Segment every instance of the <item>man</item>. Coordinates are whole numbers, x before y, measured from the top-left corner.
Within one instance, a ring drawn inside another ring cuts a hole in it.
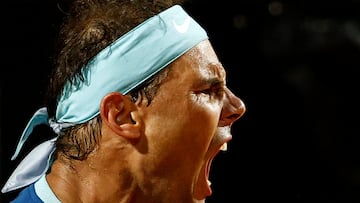
[[[77,0],[71,5],[60,31],[58,49],[55,59],[55,71],[50,83],[48,107],[40,108],[31,119],[21,138],[13,158],[17,156],[23,144],[37,125],[47,123],[55,133],[55,137],[39,145],[22,161],[3,188],[2,193],[25,187],[13,202],[89,202],[180,203],[203,202],[212,192],[208,178],[211,163],[214,157],[231,139],[230,126],[245,113],[244,103],[227,88],[225,71],[218,59],[203,28],[187,14],[179,4],[183,2],[117,0]]]

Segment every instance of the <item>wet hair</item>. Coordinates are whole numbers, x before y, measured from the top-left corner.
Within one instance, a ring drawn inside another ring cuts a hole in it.
[[[50,80],[47,97],[47,102],[49,117],[54,117],[57,106],[57,102],[63,90],[65,83],[69,81],[72,85],[77,86],[83,82],[84,78],[82,68],[100,51],[120,37],[145,20],[176,4],[184,4],[185,0],[78,0],[72,1],[69,0],[59,3],[59,8],[65,14],[62,23],[59,28],[58,36],[56,37],[53,60],[53,70]],[[65,129],[61,132],[58,138],[54,155],[56,159],[60,153],[69,159],[83,160],[96,148],[101,134],[101,118],[98,116],[88,122]],[[169,70],[169,67],[165,69],[138,88],[129,94],[134,102],[142,95],[147,99],[149,105],[156,92]]]

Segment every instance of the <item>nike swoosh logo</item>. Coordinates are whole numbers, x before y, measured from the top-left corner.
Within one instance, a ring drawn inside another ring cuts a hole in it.
[[[183,23],[181,24],[177,24],[174,20],[172,21],[175,28],[179,33],[186,33],[188,31],[190,23],[190,18],[188,15],[187,17]]]

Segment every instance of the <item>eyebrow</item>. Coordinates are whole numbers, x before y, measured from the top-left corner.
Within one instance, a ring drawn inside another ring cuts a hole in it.
[[[202,79],[195,84],[198,86],[220,86],[224,85],[225,82],[216,77],[212,77],[214,78]]]

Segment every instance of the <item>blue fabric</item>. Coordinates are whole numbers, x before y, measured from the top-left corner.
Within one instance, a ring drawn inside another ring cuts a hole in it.
[[[18,196],[13,200],[9,203],[44,203],[37,195],[35,191],[34,184],[31,184],[20,192]]]
[[[9,178],[0,192],[6,192],[26,186],[34,182],[40,178],[46,172],[49,167],[51,163],[51,155],[55,149],[55,142],[57,137],[53,138],[53,139],[46,141],[42,143],[36,147],[22,160],[14,171]]]
[[[28,123],[20,139],[15,152],[11,159],[11,160],[15,160],[19,153],[23,145],[30,135],[35,127],[38,125],[43,124],[48,124],[48,115],[47,110],[46,108],[42,108],[35,112],[35,113]]]
[[[99,114],[100,102],[105,95],[111,92],[118,92],[126,94],[143,83],[193,47],[202,41],[208,39],[207,34],[204,29],[187,14],[180,5],[176,5],[148,19],[118,39],[113,43],[100,52],[82,69],[85,80],[80,87],[71,86],[69,82],[65,85],[63,93],[64,93],[58,102],[55,121],[59,123],[65,123],[80,124],[90,120]]]

